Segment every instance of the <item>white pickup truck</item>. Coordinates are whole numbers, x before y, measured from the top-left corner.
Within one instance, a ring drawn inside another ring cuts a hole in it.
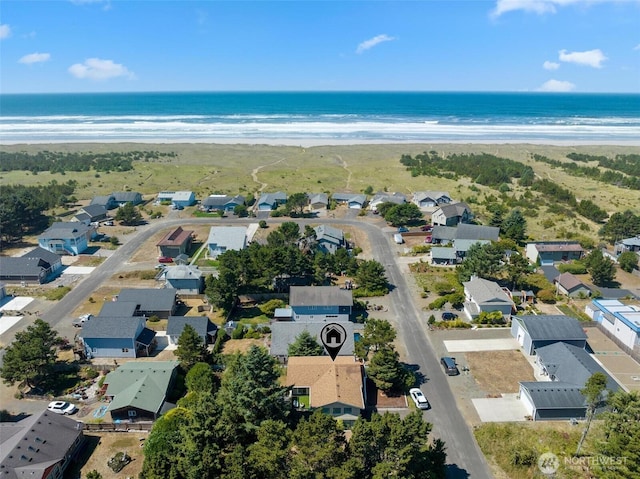
[[[93,315],[88,313],[81,316],[76,319],[71,324],[75,327],[82,327],[83,324],[93,318]]]

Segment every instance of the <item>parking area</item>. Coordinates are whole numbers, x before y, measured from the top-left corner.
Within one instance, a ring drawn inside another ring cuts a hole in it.
[[[596,327],[585,328],[588,338],[588,344],[593,350],[595,359],[599,361],[606,370],[622,385],[630,391],[640,391],[640,364],[634,360],[620,349],[615,343],[606,336]]]
[[[515,393],[505,394],[499,398],[473,398],[472,402],[482,422],[511,422],[526,421],[527,411],[523,404]]]
[[[453,340],[447,340],[443,341],[445,347],[449,353],[460,352],[483,351],[519,350],[520,346],[514,338],[511,337],[507,338],[483,339]]]

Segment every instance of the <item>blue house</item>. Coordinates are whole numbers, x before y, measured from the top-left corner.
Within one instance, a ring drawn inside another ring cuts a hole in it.
[[[143,200],[142,195],[138,192],[128,191],[123,192],[116,192],[112,193],[113,198],[114,198],[116,203],[121,206],[127,203],[133,204],[134,206],[140,204]]]
[[[287,194],[283,192],[277,192],[275,193],[264,193],[259,199],[257,203],[257,209],[260,211],[270,211],[276,209],[280,205],[286,203],[287,199]]]
[[[338,249],[346,247],[346,243],[343,231],[328,225],[320,225],[314,228],[316,236],[316,242],[318,250],[322,251],[322,252],[334,254]]]
[[[204,286],[204,277],[202,271],[199,270],[197,266],[183,264],[179,264],[175,266],[168,266],[164,271],[164,276],[167,286],[175,289],[180,294],[198,294],[202,293]]]
[[[353,303],[352,290],[344,290],[336,286],[291,286],[289,303],[293,311],[293,321],[299,321],[322,322],[345,322],[350,320]]]
[[[170,201],[174,206],[179,207],[186,207],[194,205],[196,202],[195,193],[192,191],[163,191],[158,194],[157,201],[159,202],[166,201]]]
[[[39,246],[48,251],[61,255],[65,254],[76,255],[83,253],[88,247],[89,239],[95,235],[95,229],[80,222],[56,222],[38,237],[38,242]]]
[[[205,211],[218,211],[233,212],[236,206],[243,205],[245,204],[245,198],[241,195],[232,196],[224,195],[210,195],[202,201],[201,209]]]
[[[362,209],[367,201],[367,197],[363,194],[343,193],[333,193],[332,198],[336,203],[344,205],[351,209]]]
[[[83,343],[86,358],[135,358],[139,355],[149,355],[156,333],[145,327],[147,320],[143,317],[119,317],[97,316],[82,324],[82,330],[79,336]]]

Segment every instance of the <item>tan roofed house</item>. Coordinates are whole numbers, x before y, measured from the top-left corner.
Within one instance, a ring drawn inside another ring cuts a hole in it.
[[[292,387],[292,395],[294,402],[299,408],[322,409],[323,412],[343,421],[348,428],[360,416],[361,410],[365,409],[366,393],[364,385],[364,366],[352,356],[337,356],[334,362],[329,356],[306,356],[304,357],[289,357],[286,379],[286,385]]]

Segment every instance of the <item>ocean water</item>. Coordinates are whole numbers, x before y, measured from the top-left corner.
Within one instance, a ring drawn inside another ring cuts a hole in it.
[[[162,142],[244,142],[287,143],[376,142],[504,142],[640,144],[640,94],[624,94],[389,92],[196,92],[168,93],[30,94],[0,95],[0,143],[87,142],[123,141]]]

